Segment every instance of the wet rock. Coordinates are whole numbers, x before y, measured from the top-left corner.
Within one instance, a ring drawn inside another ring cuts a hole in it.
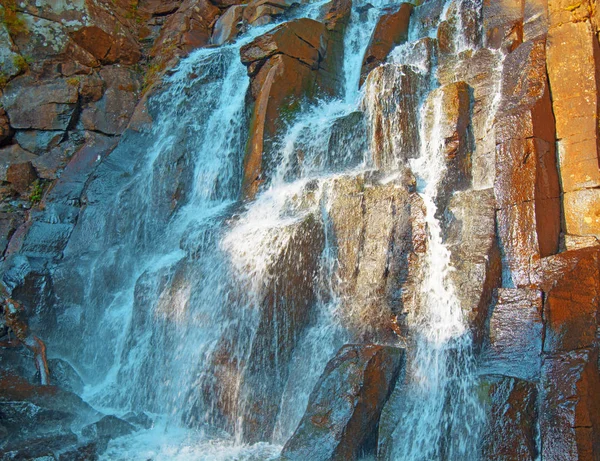
[[[252,25],[257,26],[265,25],[273,22],[275,18],[282,16],[289,8],[300,3],[299,1],[291,0],[253,0],[248,3],[248,7],[244,10],[243,17],[246,22]]]
[[[223,15],[221,15],[215,24],[211,39],[211,44],[220,45],[226,43],[235,39],[241,30],[243,13],[245,6],[243,5],[235,5],[228,8]]]
[[[383,63],[392,49],[396,46],[406,41],[408,37],[408,33],[410,17],[413,7],[411,3],[402,3],[397,11],[388,13],[381,16],[372,34],[369,44],[366,49],[361,70],[361,76],[359,86],[362,86],[369,73],[376,67]]]
[[[150,429],[154,423],[152,419],[144,412],[134,413],[135,412],[130,412],[123,416],[123,420],[129,423],[144,429]]]
[[[375,167],[384,171],[395,171],[410,158],[419,157],[419,119],[420,93],[424,79],[409,66],[400,66],[393,64],[385,64],[376,68],[369,74],[365,86],[365,92],[366,96],[363,103],[367,114],[369,137],[371,141],[370,150],[373,156],[372,162]]]
[[[598,354],[596,350],[583,349],[554,355],[545,358],[542,373],[542,383],[543,387],[540,411],[540,425],[542,453],[543,459],[562,460],[594,460],[598,451],[600,420],[600,379],[598,369]]]
[[[496,291],[495,301],[492,306],[489,321],[489,336],[485,339],[481,359],[483,369],[489,374],[500,374],[528,380],[538,380],[540,371],[543,335],[544,326],[542,322],[542,292],[534,289],[513,289],[503,288]]]
[[[63,139],[66,134],[62,131],[41,131],[27,130],[23,131],[19,130],[15,135],[15,138],[19,145],[26,150],[35,154],[39,155],[57,146]]]
[[[274,428],[279,410],[280,400],[288,373],[287,367],[299,338],[311,319],[312,309],[316,297],[314,281],[317,274],[319,261],[324,245],[324,237],[322,225],[314,216],[310,215],[305,219],[288,230],[292,233],[288,243],[280,249],[276,258],[269,268],[270,275],[261,294],[260,319],[252,344],[241,387],[240,396],[245,408],[245,417],[242,424],[244,440],[252,443],[270,438]]]
[[[552,96],[552,106],[556,119],[556,132],[561,181],[564,194],[563,205],[565,216],[565,230],[567,234],[600,236],[600,169],[599,165],[600,151],[600,141],[597,121],[599,112],[598,87],[600,81],[599,64],[600,48],[590,20],[585,18],[589,15],[589,5],[563,5],[562,1],[549,2],[551,28],[548,34],[547,55],[548,74]],[[569,56],[567,66],[564,57]]]
[[[537,421],[537,387],[534,383],[514,378],[498,376],[481,377],[480,388],[484,402],[487,422],[484,427],[481,442],[481,461],[504,461],[515,460],[532,461],[538,458],[536,425]]]
[[[464,0],[460,1],[454,0],[449,5],[446,15],[446,19],[439,24],[437,31],[437,38],[440,57],[443,60],[455,60],[454,56],[469,47],[474,48],[480,44],[481,40],[480,34],[481,30],[481,4],[475,0]]]
[[[480,345],[494,289],[501,286],[501,257],[495,233],[495,199],[492,189],[455,192],[451,198],[445,215],[444,224],[446,236],[445,242],[451,253],[451,263],[455,270],[450,275],[462,308],[471,327],[475,344]]]
[[[60,454],[58,458],[59,461],[96,461],[99,459],[98,452],[98,443],[92,442],[66,451]]]
[[[366,345],[348,345],[343,347],[329,363],[312,392],[306,412],[294,434],[284,446],[281,457],[282,460],[310,459],[315,461],[340,459],[355,460],[363,456],[376,453],[378,424],[382,409],[392,391],[404,365],[404,350],[391,347]]]
[[[357,111],[349,114],[336,120],[331,129],[331,135],[329,141],[327,163],[326,168],[335,171],[340,171],[346,168],[357,166],[363,161],[364,153],[367,149],[365,117],[363,112]]]
[[[24,76],[11,81],[6,88],[1,100],[10,119],[11,126],[16,129],[61,130],[66,130],[72,122],[77,109],[78,97],[77,86],[70,85],[66,80],[62,79],[37,83],[32,77]]]
[[[112,439],[131,434],[136,430],[135,426],[113,415],[107,415],[98,421],[82,428],[82,436],[93,439],[99,438],[100,439]]]
[[[420,267],[419,255],[424,249],[419,245],[422,220],[422,202],[416,194],[410,192],[411,178],[402,177],[381,184],[377,177],[358,176],[337,178],[332,185],[330,215],[336,241],[338,262],[336,290],[341,298],[340,314],[342,323],[360,340],[383,341],[393,338],[397,327],[394,318],[415,308],[410,287]]]
[[[471,184],[471,153],[473,149],[472,143],[471,120],[471,88],[464,82],[458,82],[442,86],[430,93],[425,103],[424,116],[424,129],[428,136],[425,141],[429,149],[433,149],[444,157],[447,169],[444,181],[440,181],[440,189],[437,193],[438,208],[444,210],[452,192],[468,188]]]
[[[42,437],[26,440],[21,443],[12,441],[6,446],[4,450],[0,450],[0,454],[3,460],[24,460],[47,461],[53,461],[57,459],[57,454],[66,449],[77,444],[77,435],[71,433],[59,434],[47,437]]]
[[[547,290],[544,305],[544,315],[546,327],[544,345],[544,350],[547,354],[591,347],[596,344],[597,339],[598,317],[600,310],[600,249],[590,249],[588,250],[561,253],[553,258],[562,260],[562,262],[554,261],[553,265],[561,264],[563,268],[554,274],[548,270],[544,279],[549,282],[554,277],[554,282],[551,288]]]
[[[279,132],[300,108],[303,100],[313,100],[316,96],[333,93],[335,88],[328,88],[320,84],[323,80],[320,70],[320,64],[327,49],[329,33],[324,24],[305,18],[285,23],[241,48],[241,58],[251,76],[250,96],[254,104],[250,121],[250,132],[244,162],[244,174],[242,188],[242,198],[252,199],[266,178],[271,146]]]
[[[506,58],[503,71],[502,98],[496,119],[496,132],[497,136],[495,193],[498,203],[498,231],[506,262],[510,272],[510,282],[517,286],[525,286],[529,284],[532,259],[551,255],[557,252],[560,232],[560,192],[555,162],[554,121],[546,73],[544,41],[524,43]]]
[[[523,42],[523,0],[499,0],[492,2],[484,2],[482,15],[483,17],[483,25],[485,36],[485,45],[490,48],[501,49],[506,52],[512,52],[519,44]]]

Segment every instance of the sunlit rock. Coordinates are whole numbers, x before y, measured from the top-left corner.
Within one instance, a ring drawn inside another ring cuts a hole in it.
[[[217,45],[221,45],[235,39],[240,31],[240,26],[242,19],[243,12],[245,7],[244,5],[233,5],[226,10],[224,14],[219,17],[214,27],[211,39],[211,43]]]
[[[400,374],[404,363],[404,351],[398,348],[370,345],[348,345],[343,347],[328,364],[312,393],[306,412],[295,433],[285,445],[281,456],[282,460],[293,460],[308,459],[319,461],[342,459],[347,460],[356,460],[366,455],[375,453],[377,445],[379,420],[383,406],[391,393]]]
[[[382,15],[373,31],[369,44],[365,52],[361,72],[360,87],[371,71],[385,61],[391,50],[396,46],[406,41],[408,37],[409,23],[413,5],[409,3],[402,3],[398,9]]]

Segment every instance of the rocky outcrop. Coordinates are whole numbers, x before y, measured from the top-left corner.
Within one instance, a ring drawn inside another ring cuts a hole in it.
[[[363,60],[359,85],[362,86],[368,74],[375,68],[385,61],[391,50],[396,46],[406,41],[408,36],[410,17],[413,7],[412,3],[402,3],[397,11],[391,11],[381,16],[373,32]]]
[[[395,348],[371,345],[348,345],[343,347],[328,364],[312,393],[306,412],[295,433],[285,445],[280,459],[287,460],[310,459],[315,461],[338,460],[355,460],[375,452],[377,445],[379,416],[400,375],[404,362],[404,350]]]

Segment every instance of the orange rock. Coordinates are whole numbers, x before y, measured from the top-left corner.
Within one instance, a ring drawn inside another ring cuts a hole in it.
[[[223,15],[219,17],[214,27],[211,39],[211,44],[220,45],[235,39],[240,31],[240,26],[242,19],[243,12],[245,7],[244,5],[235,5],[228,8]]]
[[[125,64],[135,64],[142,57],[138,45],[132,40],[125,36],[112,35],[97,26],[86,26],[70,34],[73,41],[90,53],[99,61],[104,64],[110,64],[119,62]]]
[[[485,44],[489,48],[501,49],[511,53],[519,44],[523,42],[523,0],[486,0],[483,4],[483,25],[485,36]]]
[[[414,5],[407,3],[402,3],[398,10],[381,16],[373,32],[363,60],[359,85],[362,86],[369,72],[383,62],[393,48],[407,40],[408,34],[410,16]]]

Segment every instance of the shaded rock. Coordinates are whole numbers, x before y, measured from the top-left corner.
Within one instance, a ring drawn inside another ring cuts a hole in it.
[[[360,111],[356,111],[338,119],[334,123],[331,129],[331,135],[329,141],[326,168],[335,171],[340,171],[346,168],[357,166],[363,161],[364,153],[367,149],[367,144],[365,120],[364,113]]]
[[[123,416],[123,420],[129,423],[144,429],[150,429],[154,423],[152,419],[144,412],[135,413],[133,412],[129,412]]]
[[[211,44],[220,45],[226,43],[235,39],[242,29],[242,18],[245,5],[233,5],[228,8],[223,15],[220,16],[216,22],[214,27],[211,39]]]
[[[37,174],[31,162],[29,160],[28,162],[14,163],[8,166],[6,175],[6,179],[16,191],[22,194],[26,192],[32,184],[37,178]]]
[[[411,3],[402,3],[397,11],[388,13],[381,16],[372,34],[369,44],[366,49],[361,70],[361,76],[359,86],[363,86],[362,85],[370,71],[379,65],[384,62],[391,50],[396,46],[406,41],[408,37],[408,33],[410,17],[413,7]]]
[[[37,155],[39,155],[58,145],[63,139],[65,135],[64,131],[37,131],[29,130],[23,131],[19,130],[15,135],[15,139],[22,148]]]
[[[87,438],[112,439],[124,436],[133,433],[136,429],[133,425],[113,415],[108,415],[97,421],[82,428],[82,435]]]
[[[0,108],[0,146],[4,144],[9,141],[13,133],[6,111],[2,108]]]
[[[243,13],[243,17],[246,22],[252,25],[258,26],[271,23],[276,18],[284,14],[286,10],[300,3],[300,1],[294,0],[251,0],[247,6]]]
[[[496,177],[494,188],[500,210],[498,214],[498,232],[506,263],[510,271],[509,282],[517,286],[528,286],[532,259],[554,254],[558,249],[560,229],[560,192],[555,161],[555,144],[554,121],[546,72],[544,41],[524,43],[506,58],[503,71],[502,98],[496,119],[497,148],[496,153]]]
[[[24,76],[11,81],[6,88],[1,100],[10,119],[11,126],[16,129],[61,130],[66,130],[71,123],[77,109],[78,95],[77,87],[69,84],[64,80],[54,80],[50,82],[36,82],[32,77]]]
[[[99,459],[98,452],[98,445],[96,442],[92,442],[66,451],[60,454],[58,458],[59,461],[96,461]]]
[[[400,66],[393,64],[385,64],[376,68],[370,73],[365,85],[365,92],[366,96],[363,101],[367,115],[369,138],[371,140],[370,151],[373,155],[372,162],[376,168],[386,171],[395,171],[410,158],[418,157],[420,151],[419,146],[419,119],[420,93],[424,79],[409,66]]]
[[[534,383],[513,378],[500,376],[487,376],[481,378],[480,389],[484,402],[487,422],[484,427],[481,442],[481,461],[511,461],[515,460],[532,461],[538,458],[536,425],[537,421],[537,401],[538,390]]]
[[[494,289],[501,286],[501,274],[502,268],[501,257],[495,233],[495,199],[492,189],[455,192],[451,198],[445,215],[444,224],[446,236],[446,244],[451,253],[451,263],[455,270],[450,275],[458,299],[472,330],[475,344],[480,345]]]
[[[391,347],[366,345],[348,345],[343,347],[329,363],[312,392],[306,412],[294,434],[285,445],[281,456],[282,460],[310,459],[315,461],[324,460],[356,460],[363,456],[376,453],[378,424],[382,409],[394,387],[404,365],[404,350]]]
[[[542,373],[542,383],[543,387],[540,411],[540,427],[543,459],[561,460],[593,460],[599,452],[600,408],[600,376],[598,370],[598,354],[596,350],[583,349],[545,357]]]
[[[15,232],[24,222],[24,218],[21,213],[16,212],[12,213],[3,212],[0,218],[0,254],[4,255],[4,253],[6,250],[9,242]]]
[[[541,357],[544,326],[542,322],[542,292],[534,289],[511,289],[503,288],[496,291],[496,300],[492,306],[489,321],[489,336],[485,339],[481,359],[483,369],[489,374],[500,374],[528,380],[535,380],[539,378],[539,372],[541,365]]]
[[[0,454],[3,460],[24,460],[47,461],[53,461],[57,459],[56,454],[77,444],[77,436],[72,433],[66,433],[62,434],[58,434],[46,437],[40,437],[27,440],[20,442],[11,442],[6,446],[4,450],[0,450]]]
[[[84,386],[84,382],[75,369],[66,361],[62,359],[48,359],[48,365],[52,381],[54,383],[58,386],[70,392],[80,395],[82,394]]]
[[[83,108],[81,115],[81,124],[84,129],[111,135],[121,134],[127,126],[136,106],[141,85],[138,74],[129,69],[118,66],[112,66],[101,69],[99,73],[106,87],[104,94],[97,102],[92,102]]]

